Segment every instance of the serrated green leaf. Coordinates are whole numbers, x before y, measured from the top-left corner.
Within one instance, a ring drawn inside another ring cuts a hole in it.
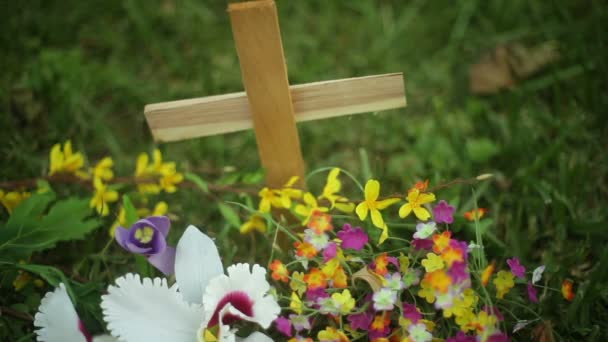
[[[222,215],[230,225],[238,229],[241,225],[241,221],[240,218],[235,210],[230,206],[226,204],[222,203],[218,203],[218,207]]]
[[[125,211],[125,218],[126,222],[125,223],[126,227],[129,227],[133,225],[139,218],[137,213],[137,209],[135,207],[132,203],[128,195],[123,195],[123,207]]]
[[[193,173],[188,173],[188,172],[184,174],[185,179],[190,181],[194,183],[204,193],[209,193],[207,182],[206,182],[199,176]]]

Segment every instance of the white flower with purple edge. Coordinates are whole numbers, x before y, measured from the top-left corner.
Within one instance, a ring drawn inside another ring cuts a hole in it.
[[[430,222],[422,222],[417,224],[416,227],[416,233],[412,236],[416,239],[426,239],[428,238],[437,230],[436,223],[432,221],[428,221]]]

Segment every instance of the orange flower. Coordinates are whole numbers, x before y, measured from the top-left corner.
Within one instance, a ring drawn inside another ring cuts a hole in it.
[[[388,267],[389,262],[388,258],[387,253],[383,253],[383,254],[375,258],[375,272],[380,275],[383,276],[387,274],[388,272],[387,265]]]
[[[281,281],[285,283],[289,282],[289,272],[285,266],[280,260],[276,259],[271,263],[270,268],[272,271],[272,275],[271,275],[274,280]]]
[[[482,273],[482,277],[481,275],[482,281],[482,285],[485,287],[488,283],[490,278],[494,272],[495,270],[495,261],[492,261],[492,263],[486,267]]]
[[[473,221],[481,219],[488,211],[488,209],[484,208],[479,208],[476,210],[474,209],[470,211],[464,213],[464,217],[469,221]]]
[[[339,266],[334,274],[332,278],[334,288],[347,288],[348,284],[348,282],[347,284],[348,278],[342,266]]]
[[[448,246],[449,246],[451,236],[451,232],[449,231],[445,231],[440,234],[434,234],[432,238],[434,243],[433,250],[436,253],[442,253],[444,249]]]
[[[327,287],[327,283],[325,274],[320,270],[317,268],[313,268],[309,273],[304,276],[304,281],[307,285],[309,290],[310,289],[323,288]]]
[[[373,331],[384,332],[385,328],[390,325],[391,321],[390,316],[390,312],[388,311],[384,311],[384,312],[376,316],[372,322],[370,327],[370,331]]]
[[[420,193],[426,192],[429,183],[428,179],[424,181],[420,181],[416,182],[414,186],[407,191],[409,192],[417,189]]]
[[[325,232],[333,229],[331,222],[331,215],[322,212],[317,210],[318,211],[314,211],[308,224],[308,228],[313,229],[317,234],[321,234]]]
[[[294,243],[294,247],[296,248],[296,252],[297,256],[304,257],[308,259],[310,259],[317,255],[318,251],[315,249],[313,245],[307,242],[302,242],[298,241]]]
[[[462,250],[457,248],[452,248],[451,246],[447,246],[443,251],[441,255],[442,258],[448,266],[449,267],[451,267],[454,262],[461,262],[464,260],[463,257]]]
[[[562,284],[561,291],[563,296],[566,300],[571,301],[575,298],[575,294],[573,290],[573,285],[572,281],[565,279]]]
[[[443,270],[439,270],[429,273],[427,273],[424,278],[431,286],[434,290],[444,293],[448,291],[449,287],[452,283],[451,277]]]

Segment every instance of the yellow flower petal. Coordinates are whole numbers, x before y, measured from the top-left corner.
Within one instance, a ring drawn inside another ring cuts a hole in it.
[[[410,203],[405,203],[407,204],[402,205],[399,210],[399,216],[402,218],[404,218],[408,216],[412,210]]]
[[[431,216],[429,212],[425,208],[419,207],[415,207],[417,208],[413,208],[414,213],[417,218],[423,221],[426,221]]]
[[[365,200],[368,201],[376,201],[379,195],[380,185],[380,183],[376,180],[372,179],[368,180],[365,186]]]
[[[382,227],[382,231],[381,235],[379,239],[379,245],[383,243],[388,237],[388,228],[386,224],[385,224],[383,228]]]
[[[379,228],[383,228],[384,226],[384,222],[381,214],[379,210],[375,209],[371,209],[370,212],[373,225]]]
[[[376,202],[376,208],[380,210],[384,209],[391,205],[400,201],[400,199],[398,198],[390,198],[380,201]]]
[[[356,213],[361,221],[363,221],[366,219],[368,212],[369,209],[366,202],[362,202],[355,208]]]
[[[420,194],[418,198],[418,203],[422,205],[422,204],[429,203],[435,201],[436,198],[434,194],[430,193],[422,193],[424,194]]]

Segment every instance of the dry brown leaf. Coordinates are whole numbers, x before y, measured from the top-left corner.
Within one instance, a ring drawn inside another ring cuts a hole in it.
[[[529,48],[517,43],[505,46],[497,46],[493,51],[482,56],[479,62],[470,66],[469,70],[470,88],[471,92],[475,94],[492,94],[504,89],[512,88],[519,80],[524,79],[537,72],[547,65],[555,61],[559,58],[558,47],[557,43],[553,41],[549,41],[534,47]]]
[[[364,280],[364,281],[368,283],[374,292],[375,292],[381,289],[383,285],[381,279],[376,274],[372,272],[366,267],[364,267],[352,275],[352,280],[353,282],[358,279]]]
[[[532,330],[532,337],[534,341],[543,342],[554,342],[555,340],[554,339],[552,325],[552,324],[550,320],[548,321],[544,321]]]

